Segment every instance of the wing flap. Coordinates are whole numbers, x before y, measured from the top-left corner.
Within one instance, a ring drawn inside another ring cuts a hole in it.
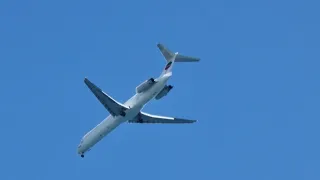
[[[135,119],[127,121],[130,123],[139,123],[156,124],[178,124],[193,123],[198,121],[196,120],[192,120],[180,118],[168,117],[164,116],[154,115],[142,112],[140,112]]]
[[[91,91],[105,108],[107,109],[112,116],[123,115],[124,111],[128,109],[128,107],[127,107],[122,104],[118,102],[110,96],[105,93],[98,87],[86,78],[84,80],[85,83]]]

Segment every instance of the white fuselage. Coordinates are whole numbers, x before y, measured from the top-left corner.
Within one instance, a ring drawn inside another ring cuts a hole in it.
[[[171,76],[171,73],[160,77],[155,80],[157,81],[149,90],[139,93],[137,93],[127,101],[123,104],[130,108],[126,112],[126,116],[114,116],[110,115],[106,118],[99,124],[87,133],[82,139],[78,147],[78,154],[82,155],[90,149],[104,137],[113,130],[121,124],[136,117],[140,111],[144,106],[147,103],[152,99],[165,87],[166,83]]]

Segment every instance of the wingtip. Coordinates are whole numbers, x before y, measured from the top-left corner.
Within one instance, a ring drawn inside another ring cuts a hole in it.
[[[161,43],[157,43],[157,47],[160,49],[164,49],[164,45]]]
[[[174,120],[183,120],[185,124],[186,122],[188,124],[192,123],[196,123],[197,121],[198,120],[184,119],[178,118],[174,118]]]
[[[90,82],[86,76],[84,79],[84,81],[85,83]]]
[[[96,85],[94,85],[86,76],[84,79],[84,82],[89,88],[96,87]]]

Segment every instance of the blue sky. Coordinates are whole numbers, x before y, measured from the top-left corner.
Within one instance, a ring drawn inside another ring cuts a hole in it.
[[[0,128],[1,144],[0,179],[6,180],[25,179],[43,180],[70,179],[84,180],[91,179],[182,179],[186,180],[203,179],[232,180],[236,179],[255,180],[300,180],[304,179],[313,180],[320,179],[319,150],[319,92],[320,24],[319,1],[276,0],[260,1],[247,0],[241,1],[232,0],[164,1],[83,1],[67,0],[45,1],[41,0],[27,1],[1,0],[0,5],[0,71],[1,79]],[[82,160],[76,153],[76,148],[82,136],[109,114],[83,83],[83,78],[87,77],[117,100],[123,102],[132,96],[137,85],[148,78],[158,76],[166,63],[155,45],[160,41],[169,48],[184,54],[200,57],[201,63],[175,64],[170,82],[175,87],[162,101],[152,101],[143,111],[154,114],[197,119],[198,123],[190,125],[147,125],[123,124],[98,144]]]

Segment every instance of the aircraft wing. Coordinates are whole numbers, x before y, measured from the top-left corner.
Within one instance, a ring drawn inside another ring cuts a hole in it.
[[[124,111],[128,109],[126,106],[118,102],[108,95],[101,90],[101,89],[91,82],[86,78],[84,80],[85,83],[91,91],[105,108],[107,109],[112,116],[123,115]]]
[[[127,121],[130,123],[145,123],[152,124],[150,123],[161,124],[179,124],[188,123],[192,123],[196,122],[196,120],[192,120],[179,118],[170,117],[154,115],[143,112],[140,112],[136,117],[135,119]]]

